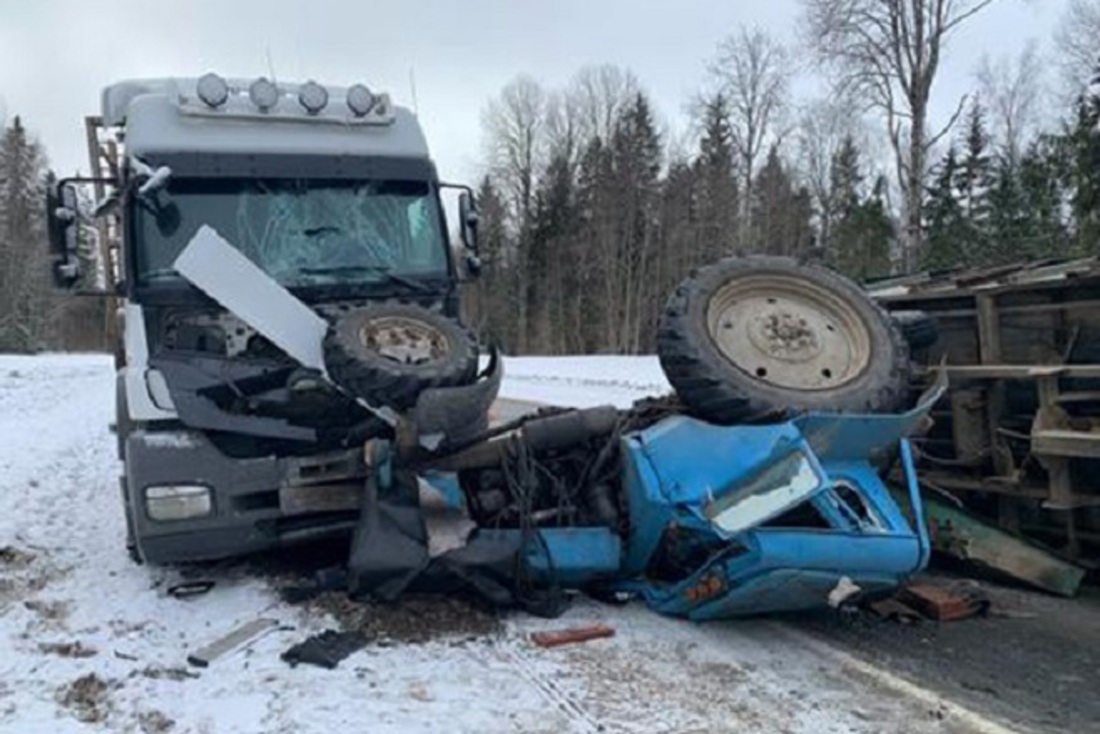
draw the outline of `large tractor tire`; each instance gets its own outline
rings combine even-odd
[[[429,388],[455,386],[470,383],[476,378],[478,359],[476,339],[470,331],[454,320],[420,306],[389,302],[383,302],[354,309],[342,315],[330,329],[324,343],[324,358],[327,371],[335,383],[374,406],[386,406],[399,410],[411,408],[422,391]]]
[[[714,423],[729,424],[762,419],[780,413],[807,411],[873,413],[894,411],[905,401],[910,367],[907,344],[891,318],[855,283],[828,269],[780,257],[752,256],[727,259],[699,270],[681,284],[668,301],[658,329],[658,353],[663,370],[685,406],[696,416]]]

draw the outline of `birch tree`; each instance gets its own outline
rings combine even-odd
[[[1001,150],[1010,165],[1015,166],[1019,161],[1025,144],[1035,129],[1039,120],[1044,95],[1042,62],[1036,42],[1029,42],[1017,58],[1004,56],[992,61],[989,56],[983,58],[977,74],[982,99],[988,114],[992,139]]]
[[[742,196],[741,226],[743,234],[751,225],[753,192],[757,171],[768,150],[783,136],[781,128],[787,113],[792,65],[785,47],[759,28],[743,27],[720,43],[717,53],[710,65],[709,72],[727,102],[735,149],[738,160],[739,186]]]
[[[961,113],[966,99],[961,100],[950,120],[939,131],[930,128],[929,109],[935,81],[952,33],[996,0],[802,0],[807,38],[832,72],[838,91],[853,94],[883,114],[894,153],[896,173],[904,203],[903,262],[907,270],[913,267],[923,251],[923,203],[928,157],[935,144],[948,132]]]
[[[1072,100],[1085,93],[1092,79],[1097,60],[1100,59],[1100,0],[1071,0],[1060,22],[1055,38],[1059,65],[1062,73],[1066,96]]]

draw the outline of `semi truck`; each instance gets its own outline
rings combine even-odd
[[[391,599],[409,588],[472,588],[500,603],[540,604],[549,589],[606,589],[638,595],[661,612],[706,618],[821,605],[844,589],[847,601],[891,590],[926,564],[929,548],[907,436],[921,428],[942,384],[915,401],[908,391],[908,350],[902,329],[856,285],[826,268],[773,257],[731,257],[695,272],[670,296],[659,326],[659,357],[675,393],[622,410],[545,408],[492,426],[487,418],[503,377],[503,360],[463,325],[459,284],[478,271],[476,205],[470,188],[440,181],[416,116],[369,87],[232,79],[210,73],[197,78],[123,81],[104,89],[100,114],[87,120],[93,175],[57,181],[48,194],[47,209],[56,283],[70,290],[97,286],[110,300],[117,372],[116,423],[127,550],[136,561],[159,564],[219,559],[330,537],[349,538],[348,564],[338,581],[354,593]],[[900,465],[911,512],[907,518],[881,477]],[[448,221],[441,192],[456,190],[455,218]]]

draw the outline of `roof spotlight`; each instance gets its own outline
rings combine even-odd
[[[311,80],[302,85],[299,89],[298,99],[303,108],[311,115],[316,115],[328,104],[328,92],[325,87]]]
[[[346,100],[347,106],[355,116],[360,117],[365,116],[371,109],[374,106],[375,98],[371,91],[363,84],[356,84],[347,89]]]
[[[265,77],[260,77],[249,86],[249,96],[253,104],[262,111],[266,112],[272,108],[278,103],[280,92],[276,84]]]
[[[199,98],[208,106],[212,108],[217,108],[225,104],[228,98],[229,90],[227,82],[221,77],[214,73],[207,73],[198,79],[196,86],[196,91]]]

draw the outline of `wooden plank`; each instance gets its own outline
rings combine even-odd
[[[1062,429],[1046,429],[1032,432],[1031,447],[1033,453],[1045,455],[1078,458],[1100,458],[1100,433]]]
[[[930,374],[942,369],[948,373],[949,378],[995,380],[1028,380],[1053,375],[1070,378],[1087,378],[1100,379],[1100,365],[1093,364],[1083,365],[1009,365],[1001,364],[979,365],[949,365],[926,367],[923,372]]]
[[[934,550],[987,567],[1054,594],[1070,597],[1076,595],[1086,571],[1038,546],[1009,534],[983,521],[971,514],[925,493],[923,499],[924,519],[928,527]],[[901,491],[893,490],[896,496],[901,497]]]

